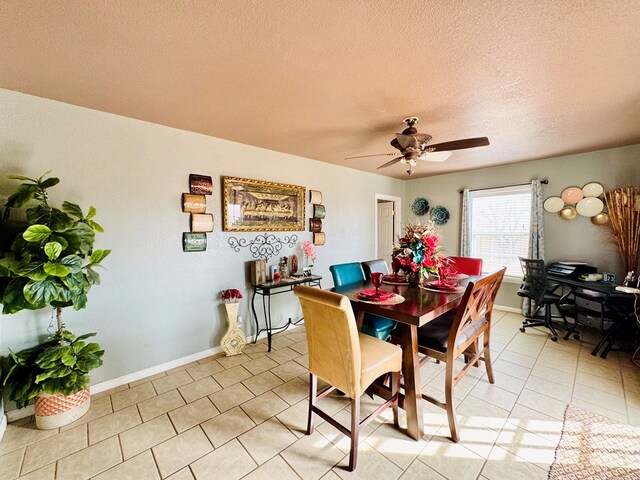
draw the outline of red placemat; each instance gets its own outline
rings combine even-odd
[[[382,290],[379,290],[377,294],[375,289],[371,289],[367,290],[363,290],[358,293],[358,297],[362,299],[369,300],[385,300],[390,298],[394,296],[395,293]]]

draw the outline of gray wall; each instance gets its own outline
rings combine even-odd
[[[417,196],[426,198],[432,206],[442,205],[449,209],[452,218],[442,229],[445,246],[450,254],[458,254],[461,213],[461,196],[456,192],[463,188],[481,188],[527,182],[534,178],[547,178],[550,184],[542,186],[544,198],[560,194],[564,188],[571,186],[581,187],[587,183],[596,181],[602,183],[606,189],[625,186],[640,185],[640,145],[619,148],[482,169],[412,180],[407,182],[404,212],[410,212],[409,206]],[[619,255],[608,226],[594,226],[588,218],[578,216],[574,221],[564,221],[558,215],[544,212],[546,261],[569,260],[587,262],[598,267],[599,271],[615,272],[619,279],[623,273]],[[515,293],[518,283],[504,283],[496,302],[500,305],[518,307],[519,300]],[[455,153],[448,161],[455,162]]]
[[[65,199],[87,208],[91,204],[97,208],[97,220],[106,231],[97,237],[96,248],[111,248],[113,252],[105,261],[101,284],[90,291],[88,307],[79,313],[66,308],[62,317],[74,333],[98,332],[97,339],[106,350],[104,366],[94,372],[92,382],[98,383],[218,346],[227,326],[226,314],[217,297],[222,288],[240,288],[244,295],[240,314],[245,320],[245,331],[252,333],[248,311],[247,263],[252,259],[247,249],[237,254],[226,244],[230,236],[253,238],[257,233],[222,233],[220,176],[234,176],[295,184],[322,191],[327,214],[324,224],[328,244],[317,248],[316,272],[326,278],[322,286],[331,287],[329,264],[373,258],[375,193],[404,197],[404,181],[262,149],[0,89],[0,175],[13,173],[37,177],[49,169],[62,183],[50,190],[52,203],[58,205]],[[215,232],[208,235],[208,250],[202,253],[182,253],[181,233],[188,230],[189,215],[181,212],[181,193],[188,190],[188,173],[211,175],[214,180],[214,194],[208,198],[208,211],[214,213]],[[0,355],[37,343],[38,337],[45,334],[51,318],[50,310],[0,316]],[[299,304],[293,295],[279,295],[274,301],[275,322],[300,313]],[[0,201],[3,205],[14,184],[5,179],[0,180]],[[293,249],[285,248],[280,255],[296,254],[303,259],[300,245]],[[308,231],[296,232],[301,242],[312,238]]]

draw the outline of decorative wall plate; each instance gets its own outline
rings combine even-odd
[[[568,205],[574,205],[578,203],[584,196],[581,188],[575,187],[569,187],[564,189],[561,195],[562,200]]]
[[[561,211],[565,204],[563,199],[557,196],[553,196],[548,198],[544,202],[544,210],[550,213],[556,213]]]
[[[603,212],[591,217],[591,223],[595,225],[604,225],[609,221],[609,217],[607,213]]]
[[[588,217],[592,217],[602,212],[604,208],[604,203],[599,198],[593,197],[586,197],[580,200],[576,206],[577,213],[583,216]]]
[[[429,210],[429,202],[425,198],[419,197],[412,202],[411,209],[415,215],[420,216],[425,215]]]
[[[582,189],[583,193],[585,197],[597,197],[602,194],[604,190],[603,186],[599,183],[595,182],[592,182],[585,185]]]
[[[443,206],[437,206],[432,208],[430,213],[430,217],[433,222],[437,225],[443,225],[447,223],[450,217],[449,211]]]
[[[563,209],[558,212],[558,214],[562,219],[567,220],[574,220],[577,216],[577,212],[574,206],[565,206]]]

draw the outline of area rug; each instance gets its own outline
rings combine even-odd
[[[610,479],[623,480],[640,479],[640,428],[623,424],[586,410],[570,405],[566,409],[560,442],[556,451],[555,460],[550,470],[548,478],[552,480],[599,480]]]

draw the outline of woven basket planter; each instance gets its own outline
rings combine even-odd
[[[38,395],[35,405],[35,412],[36,426],[40,429],[46,430],[58,428],[71,423],[83,416],[88,410],[90,406],[90,392],[88,388],[68,396],[60,394],[53,395],[49,395],[43,392]]]

